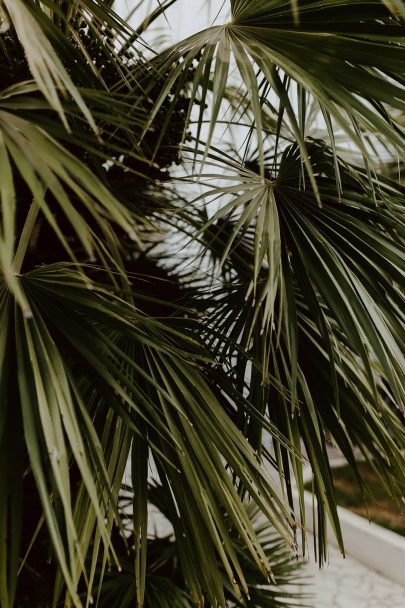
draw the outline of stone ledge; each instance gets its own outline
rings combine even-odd
[[[398,583],[403,586],[405,585],[405,538],[398,534],[368,520],[342,507],[338,507],[339,518],[346,552],[371,569]],[[312,515],[313,497],[310,492],[304,491],[306,529],[314,533]],[[328,523],[328,533],[329,541],[333,546],[338,546],[331,526]],[[347,462],[340,458],[331,461],[331,467],[338,467]],[[304,473],[304,484],[312,478],[311,470]]]

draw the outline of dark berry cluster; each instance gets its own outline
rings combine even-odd
[[[24,51],[13,29],[9,28],[2,34],[0,34],[0,59],[1,89],[3,90],[22,81],[30,79],[31,77]]]

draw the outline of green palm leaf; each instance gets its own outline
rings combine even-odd
[[[251,560],[242,543],[235,539],[236,552],[246,572],[249,589],[249,599],[239,599],[235,593],[232,584],[228,581],[226,572],[221,568],[221,574],[225,587],[226,599],[235,606],[250,606],[259,608],[289,606],[305,606],[311,593],[297,595],[295,586],[310,584],[300,572],[302,564],[290,561],[286,548],[282,540],[261,520],[260,513],[252,508],[248,508],[248,514],[256,533],[262,544],[267,555],[271,556],[274,564],[274,574],[278,582],[277,586],[272,585],[257,572],[255,565]],[[158,513],[167,516],[168,535],[157,536],[151,535],[148,540],[148,559],[147,563],[148,583],[145,603],[145,607],[157,606],[163,608],[174,605],[189,608],[194,605],[190,594],[184,591],[184,578],[186,571],[185,566],[175,564],[177,552],[176,541],[170,533],[172,522],[169,495],[161,485],[151,485],[149,492],[150,498]],[[123,555],[124,569],[120,577],[108,575],[100,591],[100,606],[119,606],[124,608],[134,602],[136,591],[132,574],[132,561]],[[175,570],[174,582],[164,572]],[[126,501],[123,496],[121,505],[124,520]]]
[[[58,112],[68,130],[68,125],[59,95],[68,93],[75,101],[94,131],[98,131],[91,113],[47,37],[45,31],[47,17],[36,2],[2,0],[1,5],[3,14],[15,30],[23,46],[32,75],[41,91],[53,109]]]
[[[200,226],[206,252],[212,252],[223,268],[227,284],[207,293],[207,306],[211,308],[212,330],[206,329],[207,339],[215,343],[218,356],[227,361],[237,357],[237,377],[243,379],[248,375],[249,400],[280,429],[299,450],[302,436],[312,467],[323,469],[316,482],[339,537],[339,525],[324,444],[327,430],[354,466],[353,445],[361,445],[366,454],[375,453],[375,441],[383,454],[385,441],[391,442],[393,475],[398,475],[404,435],[397,417],[404,400],[404,372],[401,351],[403,340],[403,316],[401,311],[403,275],[403,221],[398,205],[403,189],[393,182],[382,183],[375,206],[366,174],[360,170],[354,178],[343,161],[338,161],[344,194],[338,195],[335,182],[335,161],[332,153],[317,143],[307,143],[323,204],[320,210],[309,183],[303,189],[300,184],[302,164],[298,146],[287,147],[276,166],[274,175],[270,176],[271,166],[266,171],[267,186],[259,175],[232,165],[230,161],[221,163],[231,186],[210,188],[197,202],[227,197],[229,201]],[[263,258],[258,257],[256,243],[265,244],[260,216],[256,209],[256,198],[266,187],[272,189],[279,220],[278,238],[271,235],[280,251],[277,261],[267,251]],[[352,435],[351,406],[355,401],[375,427],[368,440]],[[250,441],[259,449],[263,449],[261,424],[252,419],[246,426]],[[322,399],[318,395],[318,377],[307,362],[316,360],[328,375],[328,379],[322,374]],[[289,480],[291,469],[281,446],[277,457],[279,470]],[[296,481],[300,485],[301,465],[292,463]],[[387,418],[385,439],[381,435],[379,417]],[[270,289],[275,267],[279,278],[275,289]],[[394,415],[386,400],[396,403]],[[213,175],[200,178],[209,184]],[[326,520],[320,507],[320,521]],[[328,402],[328,414],[322,414]],[[261,204],[272,204],[259,198]]]
[[[89,291],[80,275],[61,267],[40,269],[25,275],[21,283],[33,316],[25,321],[17,307],[15,336],[18,359],[19,386],[25,439],[32,470],[39,488],[47,524],[51,533],[56,556],[73,604],[79,605],[79,601],[73,592],[82,573],[90,539],[89,532],[79,536],[78,527],[84,531],[82,519],[84,497],[79,494],[76,509],[69,479],[69,469],[74,461],[83,481],[83,488],[89,499],[88,509],[94,512],[92,527],[97,525],[104,547],[109,550],[109,531],[114,521],[106,518],[109,474],[104,459],[94,462],[94,455],[100,452],[101,438],[80,404],[84,398],[81,383],[88,377],[102,394],[109,393],[111,406],[126,419],[135,437],[134,450],[139,450],[137,437],[149,436],[148,444],[159,466],[160,475],[173,495],[182,515],[177,532],[189,565],[194,564],[187,577],[190,588],[195,590],[195,599],[201,599],[201,588],[211,595],[212,602],[221,594],[222,582],[215,571],[199,570],[199,560],[220,550],[223,563],[232,581],[237,574],[240,586],[246,590],[246,584],[217,503],[221,504],[246,543],[258,567],[267,575],[272,569],[247,519],[242,503],[222,462],[222,456],[237,477],[281,534],[290,537],[286,521],[292,521],[289,509],[255,457],[252,449],[229,419],[196,365],[203,354],[195,339],[147,318],[142,319],[134,308],[117,299],[109,303],[101,289]],[[92,475],[94,465],[104,470],[101,490],[95,486]],[[147,496],[144,491],[139,513],[144,509]],[[139,580],[145,577],[145,568],[140,565]],[[142,477],[133,470],[134,478],[141,485]],[[74,371],[77,365],[82,369],[80,379]],[[187,502],[184,494],[186,486],[190,488]],[[191,501],[191,495],[200,496],[202,500]],[[113,473],[120,479],[122,467]],[[57,503],[61,504],[63,515],[58,514]],[[109,317],[109,327],[100,325]],[[62,541],[63,534],[67,535],[66,546]],[[196,554],[192,547],[202,548]],[[147,462],[144,450],[142,463]]]
[[[305,134],[299,124],[290,90],[290,81],[295,81],[316,99],[323,111],[330,115],[358,146],[364,145],[356,125],[361,124],[402,149],[403,138],[392,116],[388,118],[383,112],[385,102],[391,107],[403,109],[402,87],[395,81],[402,75],[405,50],[402,45],[403,23],[391,16],[389,9],[380,2],[369,3],[353,2],[349,11],[346,3],[326,2],[304,3],[299,8],[299,23],[294,17],[294,10],[291,3],[279,2],[264,5],[260,0],[243,3],[233,3],[233,20],[227,25],[209,28],[176,45],[161,55],[156,62],[156,71],[160,73],[171,72],[151,116],[151,121],[170,90],[179,90],[186,74],[198,57],[198,67],[195,72],[190,104],[198,97],[204,105],[208,90],[207,74],[212,74],[212,98],[207,148],[211,140],[225,94],[231,63],[236,64],[241,80],[249,97],[256,128],[260,155],[263,160],[262,123],[261,108],[270,92],[277,97],[290,122],[308,172],[312,176],[311,168],[304,141]],[[260,86],[256,76],[256,70],[262,74],[268,85],[267,90]],[[368,19],[362,20],[366,5]],[[366,102],[373,98],[373,106]]]

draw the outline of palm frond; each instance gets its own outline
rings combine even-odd
[[[271,95],[278,100],[280,113],[284,112],[289,121],[308,172],[312,176],[311,166],[304,141],[305,133],[299,123],[294,98],[290,92],[293,80],[318,101],[319,105],[360,149],[364,145],[357,125],[362,125],[402,149],[403,137],[393,117],[386,114],[383,104],[403,110],[402,86],[396,80],[401,76],[404,57],[402,20],[393,17],[389,9],[381,2],[367,4],[367,21],[363,19],[365,2],[353,2],[348,12],[346,3],[326,2],[305,3],[299,7],[299,20],[297,24],[293,6],[289,3],[272,3],[270,7],[259,1],[233,4],[232,23],[207,29],[172,47],[156,60],[156,73],[170,73],[151,115],[151,121],[169,92],[176,97],[188,72],[198,59],[198,64],[194,74],[190,105],[196,100],[204,106],[210,90],[209,82],[213,82],[210,109],[210,125],[206,141],[209,146],[224,98],[231,68],[236,67],[251,105],[261,159],[263,158],[262,121],[261,107]],[[266,86],[261,85],[257,77],[258,72],[263,76]]]
[[[248,512],[251,523],[267,555],[272,558],[274,578],[278,583],[269,583],[257,570],[242,542],[235,537],[236,552],[246,573],[249,596],[243,599],[238,598],[223,566],[219,565],[225,588],[225,597],[234,607],[251,606],[257,608],[278,608],[282,606],[305,606],[310,600],[309,582],[301,572],[302,563],[291,560],[285,545],[275,532],[262,520],[258,511],[250,506]],[[167,518],[167,534],[163,536],[149,536],[148,542],[147,581],[144,608],[155,606],[162,608],[174,605],[189,608],[194,605],[191,595],[185,589],[186,567],[181,563],[176,563],[177,548],[176,541],[170,531],[173,522],[170,518],[172,511],[170,503],[170,496],[162,485],[151,485],[149,489],[150,501],[157,509],[155,516],[165,514]],[[120,576],[106,576],[99,590],[100,606],[118,606],[125,608],[135,602],[136,590],[132,574],[133,564],[132,559],[123,556],[124,570]],[[122,502],[123,520],[127,519],[130,528],[129,516],[124,514],[127,502],[123,494]],[[299,587],[308,585],[308,593],[298,593]],[[131,489],[127,485],[126,492]]]
[[[24,49],[31,73],[41,91],[51,106],[59,115],[63,121],[66,128],[69,129],[60,96],[68,93],[73,98],[92,128],[97,132],[97,127],[90,111],[46,35],[47,17],[36,2],[25,2],[21,0],[2,0],[1,5],[3,12],[7,19],[9,24],[13,26]]]
[[[231,580],[238,576],[233,589],[246,589],[246,583],[220,510],[221,505],[244,540],[257,566],[267,577],[272,569],[248,520],[241,500],[223,463],[222,458],[278,531],[292,544],[288,523],[292,524],[292,516],[276,486],[258,462],[252,449],[226,414],[200,370],[206,355],[193,336],[139,315],[134,308],[117,299],[109,303],[102,289],[97,288],[90,291],[80,275],[61,266],[53,268],[45,267],[24,275],[21,284],[32,312],[32,319],[24,319],[17,307],[15,311],[15,337],[22,417],[28,454],[40,495],[56,556],[73,604],[80,606],[75,592],[89,547],[90,529],[79,537],[78,528],[84,531],[82,497],[74,510],[69,470],[74,462],[83,480],[83,489],[88,497],[88,511],[95,513],[86,525],[96,526],[105,550],[110,551],[109,537],[113,519],[106,517],[109,500],[107,465],[100,453],[101,438],[84,409],[83,382],[87,377],[102,395],[109,394],[110,404],[129,424],[136,451],[138,438],[148,436],[148,444],[159,466],[159,474],[183,517],[177,519],[178,542],[189,567],[187,579],[195,600],[200,600],[204,588],[213,601],[222,595],[222,579],[214,569],[199,569],[200,560],[218,552]],[[99,488],[93,480],[93,466],[105,476],[98,479]],[[114,471],[114,475],[122,475],[126,457],[121,455],[121,467]],[[148,496],[143,491],[143,501],[134,513],[142,513]],[[146,576],[140,561],[140,576]],[[143,467],[148,450],[143,450]]]
[[[403,150],[404,14],[402,1],[334,0],[232,0],[230,22],[209,27],[161,52],[147,47],[142,35],[173,2],[163,1],[136,30],[114,12],[112,0],[0,0],[0,66],[3,77],[0,107],[0,603],[7,608],[27,601],[39,605],[89,606],[93,600],[102,605],[176,606],[302,606],[305,600],[274,584],[296,573],[289,558],[305,540],[303,465],[307,461],[314,472],[316,553],[321,565],[327,558],[327,520],[344,551],[327,448],[328,441],[338,446],[363,486],[356,462],[358,452],[371,462],[392,495],[404,486],[404,327],[403,298],[404,191],[399,154]],[[150,502],[171,522],[171,538],[150,539]],[[291,487],[295,481],[300,499],[297,510]],[[155,486],[149,482],[149,466],[154,466]]]
[[[220,177],[232,185],[209,187],[216,174],[201,176],[209,188],[196,202],[226,197],[227,202],[208,220],[201,220],[199,233],[203,238],[205,252],[211,252],[223,267],[226,283],[206,293],[210,323],[205,332],[207,342],[222,361],[238,361],[229,371],[238,378],[239,390],[248,391],[248,399],[289,438],[299,452],[302,437],[312,468],[323,469],[316,482],[339,538],[339,526],[325,445],[329,435],[355,467],[353,447],[357,446],[367,454],[375,454],[377,442],[382,455],[392,441],[390,470],[394,478],[399,472],[400,450],[405,441],[399,413],[404,400],[404,372],[401,351],[403,340],[403,315],[401,311],[403,272],[401,249],[404,225],[399,203],[403,195],[401,186],[386,179],[379,182],[377,202],[373,203],[366,172],[359,169],[355,175],[344,162],[339,160],[343,194],[336,191],[333,153],[318,143],[307,142],[323,205],[320,210],[309,183],[301,185],[302,165],[298,146],[287,147],[279,160],[265,170],[266,187],[261,176],[251,170],[241,169],[222,157],[212,156],[212,164],[228,172]],[[272,188],[279,219],[279,237],[275,240],[280,251],[277,261],[267,253],[263,258],[257,257],[256,242],[264,243],[260,214],[254,211],[256,196],[267,187]],[[298,485],[302,487],[300,462],[279,447],[275,453],[282,484],[290,478],[290,458]],[[352,430],[352,406],[356,401],[359,418],[366,412],[373,430],[359,438]],[[256,449],[262,449],[262,426],[256,418],[245,422],[247,435]],[[320,560],[324,554],[325,514],[320,506],[319,518],[322,523]],[[277,265],[278,283],[275,291],[268,286]],[[314,375],[312,370],[315,361],[320,366]],[[320,376],[322,380],[322,398],[318,390]],[[386,419],[385,426],[380,424],[380,418]],[[329,374],[327,380],[320,368]]]

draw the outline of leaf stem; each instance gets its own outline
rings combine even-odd
[[[34,199],[28,212],[15,255],[13,263],[13,270],[16,275],[20,274],[32,233],[40,208],[38,202]]]

